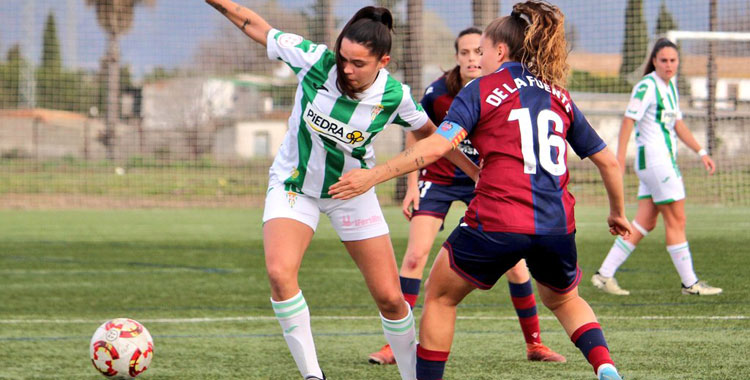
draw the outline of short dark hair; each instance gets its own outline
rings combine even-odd
[[[335,48],[337,71],[337,86],[340,92],[352,98],[356,98],[356,91],[346,79],[343,69],[343,58],[340,53],[341,44],[343,39],[346,38],[353,42],[361,44],[367,47],[373,55],[379,59],[388,54],[390,54],[392,43],[393,16],[387,8],[382,7],[366,6],[358,11],[346,24],[339,35],[336,41]]]

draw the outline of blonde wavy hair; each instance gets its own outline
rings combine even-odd
[[[569,68],[567,61],[568,48],[565,36],[564,23],[565,17],[558,7],[544,1],[534,0],[515,4],[511,15],[495,19],[489,24],[484,33],[495,45],[502,42],[509,46],[509,59],[523,63],[529,71],[541,80],[561,87],[565,86]]]

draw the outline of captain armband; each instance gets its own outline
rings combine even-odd
[[[437,129],[436,133],[447,139],[451,144],[454,149],[465,139],[468,134],[469,133],[458,124],[448,121],[443,121]]]

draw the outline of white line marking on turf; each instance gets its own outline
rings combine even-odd
[[[193,323],[234,322],[259,321],[276,321],[276,317],[272,316],[245,316],[243,317],[190,318],[172,318],[138,319],[143,323],[159,323],[170,324]],[[664,316],[655,315],[651,316],[598,316],[599,319],[612,320],[745,320],[750,319],[750,316],[740,315],[714,316]],[[17,324],[95,324],[103,322],[107,320],[91,319],[0,319],[0,324],[14,325]],[[313,320],[376,320],[380,318],[373,316],[314,316]],[[462,320],[503,320],[514,321],[519,318],[516,316],[458,316],[457,319]],[[554,320],[557,318],[550,316],[539,316],[539,319],[550,320]]]

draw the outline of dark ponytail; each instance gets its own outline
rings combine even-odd
[[[393,18],[391,12],[386,8],[380,7],[366,6],[358,11],[347,23],[337,38],[335,46],[337,73],[337,87],[340,92],[352,98],[356,98],[356,91],[346,79],[343,69],[343,60],[340,54],[340,50],[343,38],[346,38],[353,42],[366,46],[370,50],[371,54],[375,56],[379,59],[386,55],[390,54],[392,42],[391,34],[393,27]]]
[[[460,73],[460,66],[456,65],[454,68],[444,73],[446,78],[445,80],[448,93],[451,97],[455,97],[458,93],[463,87],[463,82]],[[458,53],[458,42],[460,38],[466,35],[471,34],[477,34],[481,36],[482,32],[479,28],[473,27],[469,27],[469,28],[462,30],[458,35],[454,42],[454,48],[457,55]]]
[[[655,67],[653,61],[656,57],[659,51],[664,48],[669,47],[674,48],[677,52],[678,50],[677,46],[673,42],[666,38],[659,38],[655,43],[653,47],[644,71],[643,75],[646,75],[654,71],[655,71]]]

